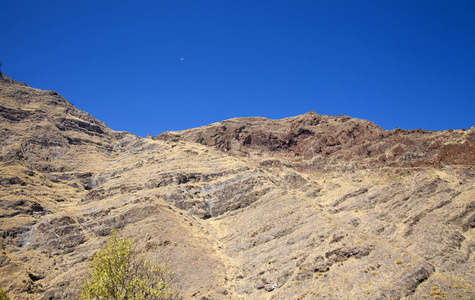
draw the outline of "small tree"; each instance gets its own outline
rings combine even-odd
[[[84,282],[81,298],[86,299],[115,299],[119,300],[158,299],[177,299],[177,294],[174,288],[169,285],[170,273],[167,266],[160,266],[154,263],[149,263],[144,257],[143,253],[139,252],[136,247],[136,243],[131,238],[118,238],[116,230],[113,230],[106,246],[95,255],[90,263],[91,279]]]

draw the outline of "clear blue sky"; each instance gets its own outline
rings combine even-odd
[[[321,114],[344,115],[371,120],[386,129],[398,127],[408,129],[420,128],[434,130],[469,128],[475,125],[475,1],[436,1],[398,0],[390,1],[336,0],[318,1],[172,0],[167,1],[83,0],[0,0],[0,59],[3,63],[2,71],[9,76],[37,88],[55,90],[78,107],[107,123],[112,129],[129,131],[142,136],[148,133],[156,135],[164,131],[191,128],[234,117],[261,116],[275,119],[298,115],[313,110]]]

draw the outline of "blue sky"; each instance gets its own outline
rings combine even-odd
[[[164,131],[191,128],[234,117],[261,116],[276,119],[302,114],[312,110],[321,114],[344,115],[371,120],[386,129],[402,128],[435,130],[469,128],[475,125],[475,1],[409,1],[399,0],[389,1],[337,0],[317,1],[173,0],[168,1],[72,0],[51,1],[0,0],[1,19],[0,59],[4,74],[37,88],[55,90],[78,107],[107,123],[112,129],[129,131],[142,136],[148,133],[156,135]]]

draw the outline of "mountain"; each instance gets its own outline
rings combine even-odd
[[[387,131],[369,121],[342,116],[324,116],[313,112],[280,120],[261,118],[237,118],[179,132],[167,132],[145,139],[129,133],[112,131],[107,125],[75,107],[56,92],[31,88],[2,74],[0,81],[0,276],[0,285],[12,299],[78,299],[91,257],[105,244],[113,228],[122,236],[132,236],[152,261],[169,262],[175,274],[175,283],[185,299],[474,299],[475,249],[475,129],[436,131],[398,129]]]

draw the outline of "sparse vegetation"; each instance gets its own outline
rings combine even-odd
[[[445,299],[446,299],[446,294],[445,292],[440,290],[437,286],[433,286],[431,289],[430,295],[434,297],[434,299],[440,300]]]
[[[135,241],[127,237],[118,238],[116,230],[113,230],[106,246],[95,255],[90,263],[91,279],[84,282],[83,290],[81,296],[82,299],[119,299],[123,300],[136,299],[173,299],[177,298],[177,294],[174,288],[170,285],[169,281],[171,277],[167,267],[146,261],[142,253],[137,250]]]
[[[403,260],[399,259],[398,258],[395,262],[395,264],[397,264],[398,265],[403,263]]]

